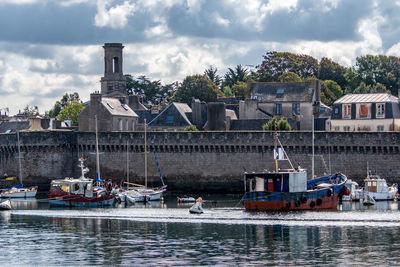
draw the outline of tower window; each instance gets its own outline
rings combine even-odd
[[[119,61],[118,57],[114,57],[113,60],[113,73],[118,73],[119,71]]]

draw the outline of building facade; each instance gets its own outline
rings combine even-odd
[[[333,103],[331,121],[331,131],[400,131],[400,119],[399,98],[386,93],[375,93],[373,94],[348,94],[343,96]]]

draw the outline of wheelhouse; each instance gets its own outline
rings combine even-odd
[[[92,197],[93,195],[93,183],[91,179],[65,179],[63,180],[54,180],[51,182],[51,186],[50,191],[64,191],[65,193],[83,195],[87,197]]]

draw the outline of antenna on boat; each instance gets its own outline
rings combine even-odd
[[[95,130],[96,136],[95,134],[96,140],[96,180],[98,184],[101,179],[100,172],[99,155],[99,151],[98,134],[98,126],[97,115],[95,115]]]
[[[274,150],[275,166],[275,171],[278,172],[278,159],[277,152],[278,154],[277,147],[278,140],[277,133],[277,123],[275,120],[275,126],[274,124],[275,128],[274,137],[275,141],[274,146]]]

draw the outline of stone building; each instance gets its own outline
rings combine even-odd
[[[124,47],[121,43],[105,43],[103,47],[104,49],[104,77],[101,78],[101,95],[111,97],[115,96],[117,97],[126,96],[126,78],[123,74],[123,60],[122,51]]]
[[[138,116],[125,102],[124,96],[120,99],[112,97],[107,97],[103,96],[98,92],[94,92],[91,96],[89,105],[84,108],[80,114],[78,119],[79,131],[95,131],[96,119],[97,118],[98,131],[135,131],[138,120]]]
[[[387,93],[374,93],[372,94],[348,94],[343,96],[334,102],[331,118],[331,131],[400,131],[400,115],[399,98]]]
[[[250,99],[239,102],[239,120],[269,120],[275,116],[279,118],[283,117],[287,119],[294,130],[312,130],[312,116],[315,115],[314,119],[318,118],[321,103],[320,96],[320,84],[318,80],[311,82],[287,82],[283,83],[271,82],[250,82],[249,87]]]

